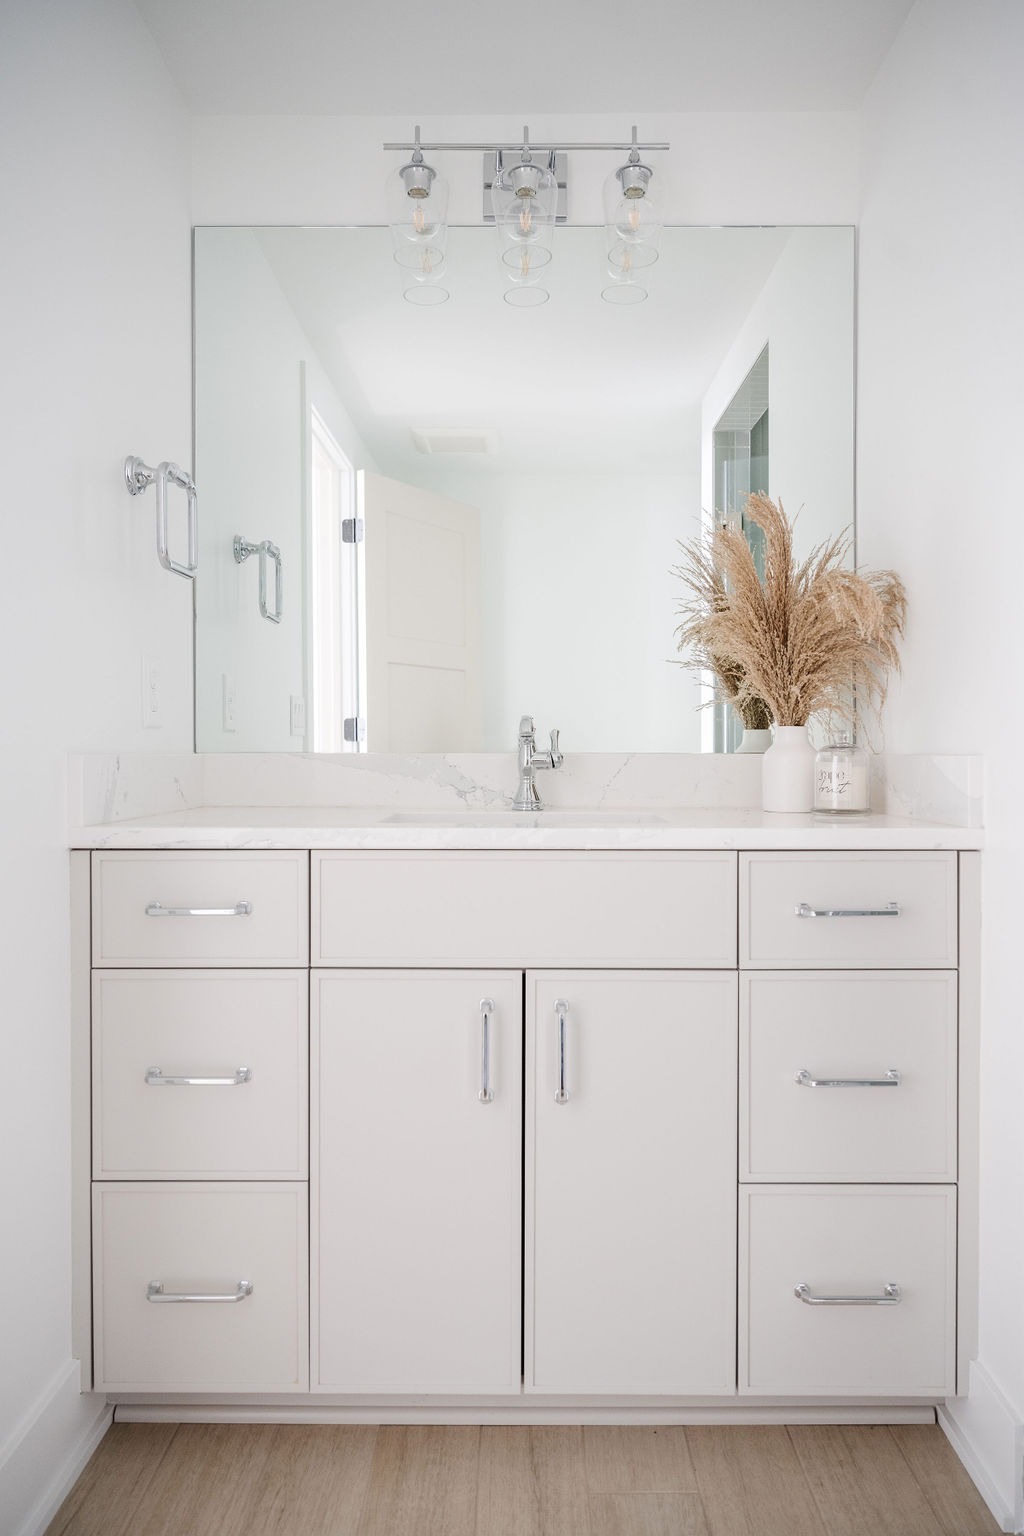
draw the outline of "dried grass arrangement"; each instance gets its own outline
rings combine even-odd
[[[801,565],[794,560],[792,526],[782,506],[761,493],[748,497],[745,514],[764,534],[764,576],[759,576],[749,544],[739,529],[717,529],[709,541],[698,539],[679,546],[684,560],[674,570],[688,593],[679,606],[678,649],[690,651],[690,666],[711,669],[747,726],[750,711],[765,710],[777,726],[806,726],[812,716],[824,712],[844,721],[878,715],[886,698],[888,672],[899,669],[898,641],[904,636],[907,594],[900,578],[893,571],[855,571],[844,565],[851,545],[845,534],[818,545]]]

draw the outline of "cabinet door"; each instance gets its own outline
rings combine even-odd
[[[312,984],[314,1087],[313,1232],[314,1386],[334,1393],[520,1391],[522,978],[521,972],[316,972]]]
[[[531,973],[527,985],[526,1385],[539,1392],[714,1394],[735,1392],[736,1130],[737,990],[736,977],[719,973]]]

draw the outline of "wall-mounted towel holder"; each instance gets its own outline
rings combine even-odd
[[[124,463],[124,474],[128,491],[134,496],[142,494],[151,483],[156,482],[157,551],[160,563],[166,570],[190,579],[195,576],[198,566],[197,492],[192,477],[174,463],[163,461],[154,470],[136,456],[128,456]],[[185,490],[187,503],[187,563],[183,564],[170,557],[168,547],[168,527],[167,504],[169,483]]]
[[[241,564],[252,554],[259,554],[259,609],[262,617],[272,623],[280,623],[283,609],[283,580],[281,551],[269,540],[253,543],[236,534],[233,540],[233,552],[236,563]],[[267,570],[269,559],[275,564],[275,603],[273,611],[268,606],[268,585]]]

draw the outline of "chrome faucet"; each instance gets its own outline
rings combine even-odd
[[[513,809],[533,812],[544,808],[536,787],[534,774],[537,769],[557,769],[562,765],[563,758],[558,745],[559,731],[553,728],[550,733],[550,752],[537,753],[535,743],[535,727],[532,717],[522,716],[519,723],[518,740],[518,760],[519,782],[513,802]]]

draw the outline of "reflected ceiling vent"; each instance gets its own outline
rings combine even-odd
[[[498,433],[489,429],[411,429],[413,443],[419,452],[432,455],[447,454],[472,455],[492,454],[497,451]]]

